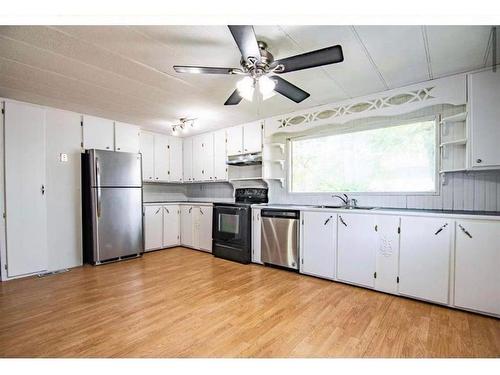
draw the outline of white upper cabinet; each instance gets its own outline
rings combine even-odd
[[[239,126],[231,127],[226,129],[227,145],[227,155],[229,156],[238,155],[243,153],[243,126]]]
[[[389,293],[397,294],[398,290],[399,243],[399,228],[400,220],[399,216],[385,215],[376,216],[376,268],[375,289]]]
[[[192,148],[192,173],[194,181],[204,181],[204,166],[203,143],[203,135],[197,135],[192,138],[193,145]]]
[[[374,279],[376,267],[375,252],[375,239],[374,216],[367,214],[342,213],[338,215],[338,256],[337,275],[338,279],[349,282],[369,287],[374,287]]]
[[[154,182],[154,134],[149,132],[141,131],[140,136],[140,151],[142,155],[142,169],[143,181]]]
[[[182,140],[183,144],[183,182],[193,182],[193,138],[191,137],[189,138],[185,138]]]
[[[203,180],[208,181],[214,181],[214,137],[213,133],[206,133],[208,134],[203,134],[202,141],[203,139],[202,152],[203,178]]]
[[[169,145],[169,136],[161,134],[154,134],[154,172],[155,176],[154,181],[165,182],[169,181],[169,167],[170,163],[169,158],[170,158]]]
[[[303,273],[329,279],[334,279],[335,275],[336,257],[335,251],[336,245],[337,214],[328,212],[310,212],[304,211],[302,215],[302,246],[300,268],[300,272]]]
[[[123,152],[138,153],[140,150],[140,127],[124,123],[115,122],[114,132],[115,138],[115,151]]]
[[[402,217],[401,222],[399,288],[401,294],[444,304],[448,303],[449,287],[449,275],[452,226],[453,222],[445,218],[413,217]]]
[[[169,171],[170,169],[169,181],[174,182],[183,182],[183,150],[182,139],[175,137],[170,137],[170,143],[169,141],[170,151],[170,166]]]
[[[500,222],[472,220],[457,220],[456,225],[455,281],[455,296],[454,305],[460,307],[487,313],[500,315]]]
[[[488,70],[481,72],[475,73],[468,75],[468,92],[470,124],[472,145],[471,158],[471,164],[473,168],[500,168],[500,148],[497,143],[500,138],[500,73]]]
[[[83,118],[83,147],[86,149],[96,149],[114,151],[114,122],[111,120],[90,116],[85,115]]]
[[[214,145],[214,167],[213,176],[215,181],[223,181],[227,180],[227,167],[226,162],[227,158],[226,151],[226,133],[225,129],[222,129],[213,133]]]
[[[243,125],[243,153],[254,153],[262,151],[262,125],[260,121],[256,122],[250,123]]]

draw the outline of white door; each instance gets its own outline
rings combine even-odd
[[[172,182],[182,182],[183,178],[183,160],[182,139],[175,137],[170,137],[169,146],[170,144],[170,171],[169,180]]]
[[[86,149],[96,149],[114,151],[114,122],[111,120],[101,118],[85,115],[83,118],[83,147]]]
[[[226,129],[227,147],[227,155],[229,156],[243,154],[243,126],[236,126],[232,127]]]
[[[184,138],[183,141],[183,182],[193,182],[193,138]]]
[[[204,163],[203,142],[203,138],[202,134],[197,136],[193,137],[193,148],[192,157],[193,181],[204,181]]]
[[[161,134],[155,134],[154,138],[154,167],[155,181],[169,181],[169,167],[170,163],[169,159],[170,155],[169,148],[169,137],[165,135]]]
[[[193,206],[181,205],[180,208],[180,223],[181,241],[181,245],[189,247],[193,247],[194,244],[193,233],[194,232],[193,227],[194,223],[193,218],[194,213],[193,212]]]
[[[257,263],[262,264],[261,257],[261,217],[260,219],[261,209],[252,209],[252,255],[251,259],[253,263]]]
[[[457,220],[456,225],[455,283],[455,306],[488,313],[500,315],[500,222],[473,220]]]
[[[337,214],[326,212],[312,212],[302,211],[303,226],[302,233],[303,240],[302,242],[300,272],[329,279],[334,279],[335,275],[335,260],[336,256],[335,252],[336,244],[336,226]]]
[[[119,122],[115,122],[115,151],[123,152],[138,153],[140,149],[140,142],[139,138],[140,132],[140,128],[137,126]]]
[[[227,167],[226,162],[227,158],[226,153],[226,133],[224,129],[214,132],[214,180],[219,181],[227,181]]]
[[[163,208],[163,247],[167,247],[176,246],[180,244],[180,209],[178,205],[164,205]]]
[[[198,206],[193,209],[198,210],[198,246],[200,250],[203,250],[208,252],[212,252],[212,218],[213,208],[210,206]]]
[[[399,216],[384,215],[380,215],[375,218],[376,222],[376,268],[375,289],[389,293],[398,294],[398,279],[399,257],[399,228],[400,220]]]
[[[469,83],[468,90],[470,114],[470,126],[472,134],[472,167],[487,167],[500,166],[500,147],[498,147],[498,141],[500,138],[500,105],[500,75],[496,72],[489,70],[469,75]]]
[[[163,238],[162,239],[163,231],[162,206],[150,205],[145,205],[144,208],[144,231],[145,251],[148,251],[156,249],[162,248]]]
[[[4,128],[5,142],[5,196],[7,263],[7,275],[11,277],[35,273],[47,270],[48,254],[46,232],[46,204],[45,191],[50,192],[51,186],[45,186],[45,160],[46,156],[45,145],[45,110],[40,107],[13,102],[5,102]]]
[[[202,151],[203,159],[203,179],[206,181],[214,181],[214,142],[213,133],[208,133],[203,135],[203,153]]]
[[[262,149],[262,126],[260,121],[256,122],[250,123],[243,125],[243,153],[251,153],[260,152]]]
[[[400,253],[399,290],[401,294],[436,302],[441,303],[448,303],[450,256],[452,223],[449,219],[441,218],[417,217],[401,217]]]
[[[375,240],[374,219],[373,215],[342,213],[338,215],[338,247],[337,251],[338,255],[337,275],[338,279],[349,282],[369,287],[374,287],[375,265]]]
[[[154,181],[154,134],[147,132],[140,132],[140,151],[142,155],[142,169],[143,181],[152,182]]]

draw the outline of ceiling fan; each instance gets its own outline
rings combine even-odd
[[[274,61],[273,55],[267,49],[267,44],[261,41],[257,41],[253,27],[249,25],[232,25],[228,27],[242,55],[240,63],[242,68],[229,68],[194,66],[183,66],[177,65],[173,66],[174,70],[179,73],[214,74],[240,75],[245,76],[236,84],[236,88],[223,105],[238,105],[243,98],[252,101],[257,84],[264,101],[276,92],[297,103],[301,102],[310,96],[310,94],[277,75],[272,74],[281,74],[340,62],[344,60],[341,45],[336,45]]]

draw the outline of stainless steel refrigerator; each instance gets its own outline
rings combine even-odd
[[[82,155],[83,241],[83,254],[85,263],[99,264],[109,261],[113,261],[140,256],[143,252],[142,188],[142,171],[141,154],[96,150],[88,150]]]

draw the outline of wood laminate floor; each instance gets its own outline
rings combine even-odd
[[[500,320],[297,274],[256,265],[243,265],[215,258],[208,254],[181,248],[175,248],[147,254],[140,259],[96,267],[87,266],[74,269],[67,273],[41,278],[29,278],[0,283],[0,357],[296,357],[500,357]]]

